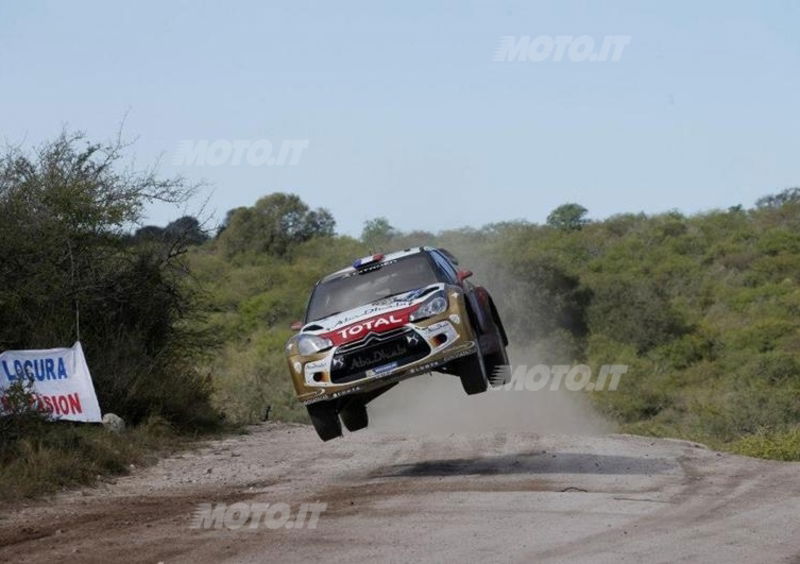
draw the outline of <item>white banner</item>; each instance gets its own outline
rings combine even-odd
[[[7,407],[6,389],[11,385],[18,382],[31,381],[36,409],[56,419],[89,422],[101,422],[101,414],[90,374],[80,342],[76,342],[71,348],[58,348],[42,350],[8,351],[0,354],[0,408]]]

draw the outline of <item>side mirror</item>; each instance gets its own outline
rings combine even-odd
[[[294,331],[299,331],[301,330],[303,326],[303,322],[301,321],[295,321],[290,325],[290,329]]]
[[[462,282],[473,275],[473,272],[469,270],[460,269],[457,273],[458,281]]]

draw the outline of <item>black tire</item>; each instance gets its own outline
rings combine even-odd
[[[347,405],[339,414],[341,419],[348,431],[353,432],[368,427],[368,417],[366,405],[360,402],[354,402]]]
[[[324,401],[306,406],[312,423],[319,437],[324,441],[328,441],[341,436],[342,432],[341,424],[336,409],[335,403],[330,401]]]
[[[488,387],[488,381],[482,353],[479,352],[456,360],[451,363],[451,370],[460,377],[461,383],[464,390],[469,396],[487,391]]]
[[[510,372],[509,359],[501,330],[495,319],[494,324],[494,330],[496,334],[497,351],[484,355],[484,362],[485,368],[489,382],[492,387],[497,387],[506,384],[510,379]]]

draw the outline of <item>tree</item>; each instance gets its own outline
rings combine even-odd
[[[280,257],[286,256],[293,246],[315,237],[333,236],[335,220],[328,210],[321,208],[312,211],[296,194],[274,193],[259,199],[253,207],[242,207],[230,211],[218,236],[224,250],[229,256],[248,251],[268,254]]]
[[[390,242],[398,233],[385,217],[379,217],[365,221],[361,236],[362,242],[372,251],[387,251],[386,247]]]
[[[180,239],[191,245],[200,245],[209,239],[208,235],[203,229],[198,219],[191,216],[184,216],[170,223],[164,228],[164,235],[171,240]]]
[[[777,194],[772,195],[768,195],[758,199],[755,204],[757,208],[761,209],[768,208],[778,208],[788,204],[793,204],[800,203],[800,187],[796,187],[787,189]]]
[[[132,237],[133,242],[137,243],[148,242],[159,242],[163,239],[164,233],[164,228],[153,225],[146,225],[136,230]]]
[[[82,134],[65,133],[30,154],[14,147],[0,157],[0,280],[0,350],[68,346],[78,337],[83,343],[100,403],[105,411],[115,412],[135,422],[151,414],[161,414],[175,423],[187,424],[194,414],[208,407],[209,391],[194,370],[198,363],[195,352],[207,342],[194,340],[186,326],[197,306],[180,260],[181,240],[131,246],[130,227],[139,223],[145,203],[156,201],[183,203],[194,189],[181,178],[159,178],[154,170],[135,171],[122,167],[124,145],[119,142],[100,144],[87,143]],[[154,236],[154,229],[144,228],[144,235]]]
[[[579,230],[588,222],[584,217],[588,212],[587,208],[575,203],[568,203],[555,208],[548,216],[546,221],[549,226],[565,231],[570,231]]]
[[[134,243],[144,243],[148,242],[165,243],[169,244],[179,242],[181,246],[196,245],[200,245],[209,239],[208,235],[202,228],[199,220],[191,216],[184,216],[169,223],[166,227],[162,227],[153,225],[146,225],[136,230],[131,238]]]

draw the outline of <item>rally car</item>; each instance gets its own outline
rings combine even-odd
[[[286,355],[297,398],[306,405],[312,422],[320,438],[326,441],[342,435],[342,422],[350,432],[368,426],[366,404],[403,379],[435,370],[458,376],[467,395],[486,391],[493,376],[502,373],[508,362],[506,350],[508,339],[493,301],[487,290],[468,281],[471,271],[460,268],[454,256],[444,249],[420,247],[387,254],[377,254],[358,259],[349,267],[329,275],[316,283],[309,300],[304,321],[292,325],[299,332],[287,341]]]

